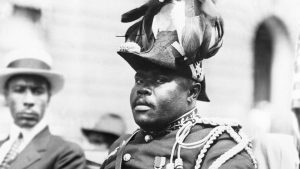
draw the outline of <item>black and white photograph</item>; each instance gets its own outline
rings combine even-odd
[[[98,0],[0,0],[0,169],[300,169],[300,0],[295,0],[114,0],[110,1]]]

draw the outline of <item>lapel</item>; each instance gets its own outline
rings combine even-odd
[[[51,135],[48,127],[44,128],[39,134],[36,135],[33,139],[25,148],[17,157],[17,159],[12,163],[11,168],[14,168],[23,169],[36,162],[41,159],[42,154],[47,150],[47,145],[50,139],[50,137]]]

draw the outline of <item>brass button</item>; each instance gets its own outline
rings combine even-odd
[[[149,142],[154,139],[153,138],[151,135],[146,135],[144,138],[145,142]]]
[[[127,153],[125,155],[124,153],[123,159],[126,163],[127,162],[131,159],[131,155]]]

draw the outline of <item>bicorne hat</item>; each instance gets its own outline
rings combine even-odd
[[[209,101],[205,89],[205,78],[202,63],[203,60],[214,56],[222,45],[223,29],[223,21],[220,15],[217,11],[214,1],[210,0],[149,0],[147,3],[122,15],[122,22],[130,22],[142,17],[141,20],[129,27],[125,35],[125,43],[121,45],[120,49],[117,53],[121,56],[130,64],[132,68],[136,70],[148,64],[153,64],[173,70],[177,73],[186,77],[193,79],[201,84],[201,91],[197,99],[203,101]]]

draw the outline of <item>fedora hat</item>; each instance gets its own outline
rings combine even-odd
[[[120,49],[117,53],[128,62],[131,67],[135,70],[142,68],[146,65],[152,64],[170,69],[183,76],[195,80],[201,84],[201,91],[197,99],[201,101],[209,101],[206,92],[206,86],[204,73],[202,65],[203,60],[214,56],[222,45],[223,31],[223,21],[220,15],[216,10],[214,1],[208,0],[149,0],[147,3],[122,15],[122,22],[130,22],[142,17],[142,19],[129,27],[125,35],[125,43],[121,45]]]
[[[119,115],[111,113],[108,113],[101,116],[100,116],[98,120],[93,127],[82,127],[81,129],[84,135],[87,136],[90,134],[88,133],[106,134],[112,135],[118,137],[126,133],[126,125],[124,121]]]
[[[51,86],[51,93],[54,94],[61,90],[64,84],[64,80],[63,76],[59,73],[52,70],[52,59],[49,53],[48,53],[43,49],[16,49],[9,52],[4,56],[5,60],[4,68],[0,68],[0,93],[3,94],[6,82],[9,78],[13,76],[22,74],[27,75],[37,75],[43,77],[48,80]]]

